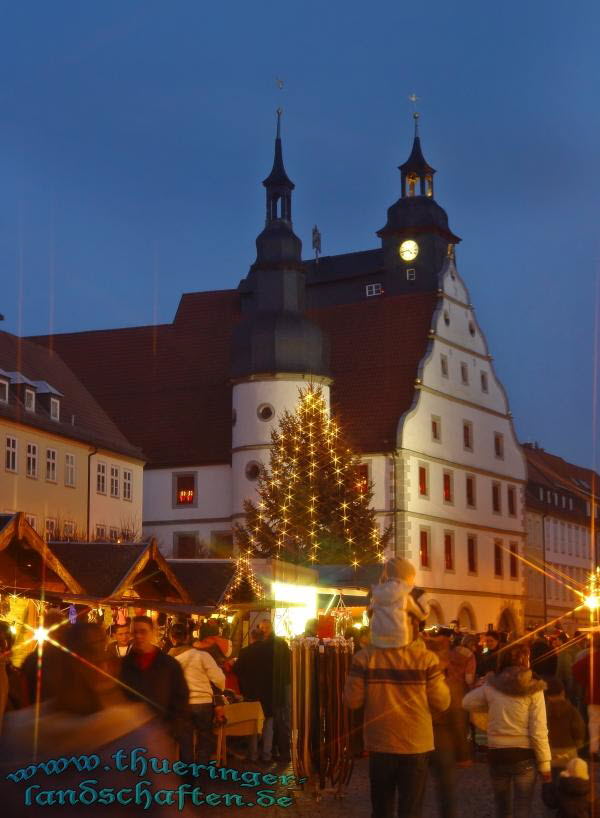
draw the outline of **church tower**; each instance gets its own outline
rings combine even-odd
[[[449,228],[447,214],[434,199],[434,179],[435,169],[429,165],[423,154],[418,129],[418,114],[414,113],[415,133],[411,154],[405,163],[399,166],[401,177],[401,196],[388,210],[387,224],[376,233],[382,239],[383,263],[388,277],[388,290],[395,293],[438,290],[439,278],[445,258],[453,255],[453,248],[460,240]]]
[[[278,110],[273,168],[263,183],[266,190],[266,224],[256,240],[257,256],[246,277],[239,285],[243,318],[234,331],[232,367],[233,391],[232,470],[234,519],[243,513],[243,499],[253,496],[259,464],[268,464],[271,433],[285,409],[294,411],[298,400],[298,390],[308,382],[322,383],[327,401],[329,394],[329,354],[327,341],[318,327],[306,318],[306,287],[305,274],[301,261],[301,241],[294,233],[292,225],[292,193],[295,186],[286,173],[283,161],[281,133],[281,110]]]

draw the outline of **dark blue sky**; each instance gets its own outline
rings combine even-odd
[[[457,259],[509,396],[519,435],[586,466],[593,461],[594,298],[599,266],[598,202],[600,107],[598,103],[600,10],[592,0],[486,3],[476,0],[366,3],[362,0],[222,2],[132,0],[5,2],[0,35],[0,256],[4,329],[29,334],[171,321],[181,292],[235,287],[254,258],[254,240],[265,218],[262,181],[271,166],[275,106],[284,106],[284,152],[288,173],[295,182],[294,222],[308,256],[312,224],[320,225],[325,255],[374,247],[389,205],[400,195],[397,165],[409,155],[412,127],[408,95],[414,90],[421,96],[421,133],[426,159],[437,168],[436,198],[448,211],[452,229],[463,238]],[[284,92],[276,90],[276,75],[286,80]]]

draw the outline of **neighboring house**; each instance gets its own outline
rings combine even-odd
[[[141,452],[131,445],[102,408],[57,354],[39,345],[2,332],[0,336],[0,444],[2,448],[2,461],[0,465],[0,512],[22,511],[36,531],[45,538],[118,539],[141,533],[143,478],[143,461]]]
[[[587,609],[573,610],[582,603],[580,594],[588,585],[590,573],[596,568],[600,540],[598,535],[600,491],[600,476],[595,472],[570,463],[534,444],[524,444],[523,449],[527,459],[528,479],[526,496],[527,538],[526,556],[532,564],[527,570],[526,624],[537,625],[561,617],[560,622],[571,627],[590,623]]]
[[[465,627],[484,629],[490,624],[514,631],[523,620],[523,574],[519,560],[524,546],[524,460],[515,437],[506,395],[493,370],[487,347],[453,257],[459,238],[450,231],[446,213],[434,200],[433,168],[425,161],[416,133],[410,158],[401,166],[401,197],[391,206],[376,249],[302,261],[300,239],[293,233],[291,217],[293,184],[285,172],[278,121],[273,168],[265,180],[267,224],[256,240],[257,258],[236,290],[183,294],[173,323],[151,327],[55,335],[51,342],[129,440],[142,449],[149,459],[144,476],[144,530],[157,538],[165,554],[186,557],[232,554],[232,525],[243,516],[243,499],[254,496],[258,464],[268,462],[270,435],[284,410],[294,410],[299,388],[308,381],[319,383],[362,461],[365,477],[374,482],[373,502],[382,526],[393,525],[393,550],[416,562],[419,582],[431,591],[434,618],[447,622],[457,616]]]

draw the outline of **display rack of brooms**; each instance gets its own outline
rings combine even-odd
[[[318,798],[322,790],[329,786],[334,788],[337,796],[341,797],[352,773],[353,763],[351,744],[351,721],[350,712],[343,702],[344,685],[352,661],[353,641],[341,638],[321,639],[308,637],[292,639],[292,716],[291,720],[292,760],[295,774],[298,779],[306,779],[306,784]]]

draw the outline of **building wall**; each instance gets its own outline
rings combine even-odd
[[[511,560],[509,552],[512,545],[520,556],[524,554],[524,488],[526,476],[524,457],[515,436],[505,391],[495,375],[483,333],[477,324],[467,291],[450,259],[441,277],[440,302],[433,319],[429,347],[419,369],[413,405],[400,422],[398,432],[399,458],[404,484],[397,488],[398,517],[396,551],[409,557],[418,569],[417,581],[439,599],[447,623],[466,605],[470,605],[476,628],[483,629],[490,623],[497,627],[503,610],[508,609],[518,629],[523,625],[524,567],[518,558]],[[468,571],[467,537],[474,538],[476,557],[475,571]],[[423,566],[420,553],[422,530],[428,535],[429,567]],[[473,479],[475,507],[467,506],[466,477]],[[445,536],[453,548],[452,567],[446,567]],[[471,448],[465,448],[463,428],[465,422],[471,425]],[[444,474],[450,475],[452,490],[450,501],[444,497]],[[493,510],[492,485],[499,487],[500,511]],[[419,469],[424,468],[427,476],[426,495],[421,494]],[[501,573],[496,573],[495,547],[498,543],[501,556]],[[514,492],[514,514],[508,512],[508,489]],[[495,434],[501,435],[501,457],[495,451]],[[432,418],[437,421],[439,440],[433,435]],[[482,371],[486,377],[485,389],[482,384]]]
[[[103,538],[115,539],[115,533],[119,539],[139,538],[142,534],[142,516],[144,483],[142,462],[101,449],[90,458],[90,538],[105,539]],[[104,494],[98,490],[98,464],[104,464],[106,468],[106,486]],[[125,499],[124,472],[129,472],[131,476],[131,499]],[[111,492],[111,468],[117,469],[115,497]]]
[[[2,448],[2,460],[0,466],[0,505],[3,511],[23,511],[41,534],[47,531],[47,521],[58,529],[59,537],[64,531],[65,523],[73,526],[78,537],[87,538],[88,480],[88,457],[95,447],[27,426],[6,421],[0,421],[0,444]],[[95,454],[92,458],[92,478],[90,498],[91,536],[94,536],[96,522],[102,521],[108,531],[111,527],[121,529],[121,522],[126,519],[137,519],[140,531],[143,483],[141,462],[111,452],[102,452],[101,457],[108,465],[113,464],[119,468],[121,476],[124,468],[132,471],[132,502],[97,497],[95,490]],[[7,469],[6,437],[17,438],[17,471],[13,472]],[[37,477],[27,476],[27,444],[37,445]],[[56,479],[47,479],[47,450],[56,451]],[[68,485],[66,455],[74,456],[74,486]]]

